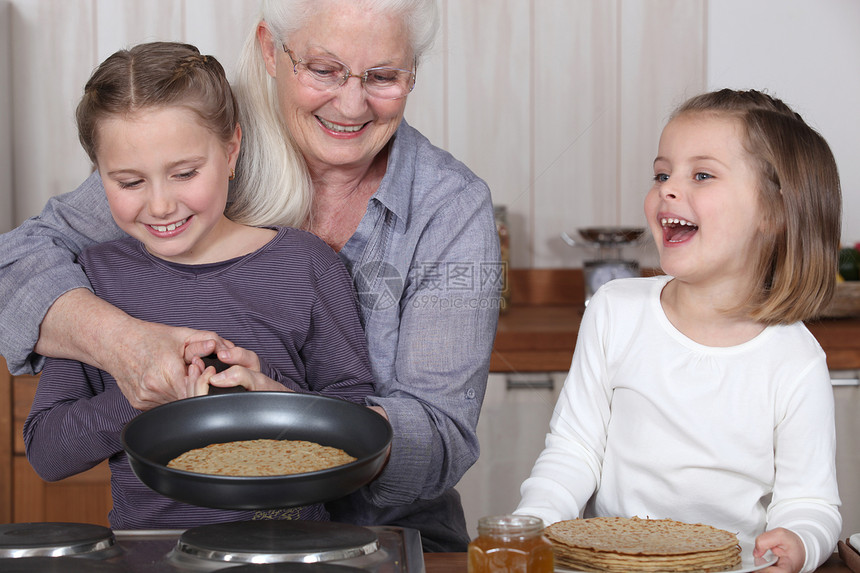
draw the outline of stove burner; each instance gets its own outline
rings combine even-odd
[[[6,560],[2,564],[3,573],[124,573],[128,570],[121,565],[89,559],[84,557],[54,557],[43,556],[39,557],[26,557]]]
[[[342,565],[321,563],[272,563],[263,565],[253,564],[248,564],[237,567],[233,567],[229,568],[230,573],[361,573],[362,570],[354,567]]]
[[[313,563],[348,559],[367,555],[376,551],[379,547],[378,535],[372,530],[358,526],[332,522],[273,520],[215,524],[195,527],[183,532],[177,544],[176,551],[203,559],[236,563],[273,563],[290,562]]]
[[[0,524],[0,557],[11,557],[20,558],[46,556],[52,557],[87,554],[103,550],[114,545],[115,539],[111,530],[102,526],[90,524],[54,522],[36,522],[32,523]]]

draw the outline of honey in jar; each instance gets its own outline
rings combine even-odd
[[[478,535],[468,546],[468,573],[554,573],[554,560],[551,542],[543,534],[544,525],[541,519],[532,516],[520,515],[499,515],[479,518]]]

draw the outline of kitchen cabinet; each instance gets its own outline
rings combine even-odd
[[[860,376],[860,370],[833,372],[837,445],[836,459],[837,477],[842,505],[841,510],[843,525],[841,539],[860,531],[860,415],[860,387],[857,383]]]
[[[4,357],[0,356],[0,522],[6,523],[12,521],[12,471],[13,448],[12,444],[13,436],[12,411],[12,378],[9,374]]]
[[[57,482],[44,482],[34,471],[25,457],[23,434],[23,425],[28,413],[37,387],[38,376],[17,376],[11,378],[12,450],[9,479],[11,488],[11,507],[0,508],[6,522],[62,521],[92,523],[108,526],[107,514],[112,504],[110,490],[110,474],[106,461],[88,471]]]
[[[471,539],[477,536],[477,523],[480,516],[511,513],[519,502],[519,486],[528,475],[543,445],[555,404],[567,373],[563,372],[536,372],[527,374],[507,373],[490,373],[487,389],[477,429],[481,447],[481,456],[456,487],[461,496]]]

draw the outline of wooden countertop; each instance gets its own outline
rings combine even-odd
[[[429,553],[424,555],[426,573],[467,573],[467,558],[466,553]],[[826,563],[816,570],[819,573],[852,573],[851,569],[845,565],[839,557],[834,554]]]
[[[512,298],[512,306],[500,316],[490,367],[491,372],[520,372],[565,371],[569,369],[581,319],[584,310],[582,278],[580,269],[532,269],[519,271],[514,269],[510,271]],[[860,318],[841,318],[837,319],[824,319],[808,323],[808,327],[827,353],[828,365],[831,370],[860,370]]]

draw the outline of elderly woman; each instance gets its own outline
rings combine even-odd
[[[499,253],[488,186],[461,163],[433,145],[403,120],[406,98],[414,86],[418,64],[439,26],[435,0],[269,0],[242,56],[237,84],[245,142],[234,183],[256,193],[254,201],[229,206],[230,217],[253,225],[301,225],[324,239],[345,260],[358,288],[377,392],[367,403],[389,419],[395,434],[386,469],[367,487],[328,506],[333,520],[362,524],[407,526],[421,530],[425,551],[465,550],[468,538],[459,497],[453,487],[479,455],[475,429],[484,393],[498,312]],[[184,379],[187,359],[219,349],[222,361],[237,361],[216,334],[138,321],[94,296],[74,257],[84,246],[122,236],[111,218],[97,173],[72,193],[52,199],[40,215],[0,238],[0,290],[0,350],[14,373],[39,371],[44,356],[73,358],[111,372],[134,407],[144,409],[193,394]]]

